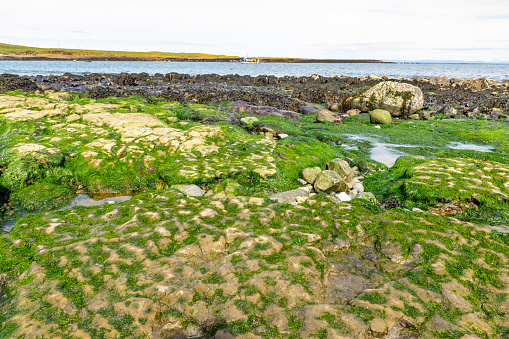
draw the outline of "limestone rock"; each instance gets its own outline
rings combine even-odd
[[[302,171],[302,177],[307,183],[314,184],[315,181],[317,176],[321,171],[322,170],[318,167],[314,167],[310,168],[306,168],[303,170]]]
[[[346,183],[352,181],[354,176],[349,164],[344,160],[337,158],[329,161],[326,165],[328,170],[334,171],[340,175]]]
[[[282,192],[269,196],[269,198],[273,201],[280,203],[288,203],[297,202],[296,198],[301,197],[305,197],[305,198],[309,197],[309,192],[303,189],[297,189],[293,190]]]
[[[349,188],[343,179],[336,171],[326,170],[319,173],[316,178],[314,186],[316,191],[319,192],[331,193],[338,192],[344,192]]]
[[[387,81],[378,84],[355,97],[347,100],[351,108],[356,108],[363,112],[367,112],[376,109],[383,109],[389,111],[392,116],[405,116],[419,111],[423,106],[424,99],[421,89],[411,84]]]
[[[392,123],[392,119],[391,115],[388,111],[380,109],[376,109],[370,112],[370,122],[374,124],[390,124]]]

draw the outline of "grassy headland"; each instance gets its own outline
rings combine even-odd
[[[219,55],[200,53],[186,53],[182,52],[178,53],[153,51],[147,52],[119,51],[92,50],[78,49],[50,48],[42,48],[0,43],[0,60],[63,60],[67,59],[86,60],[133,61],[228,61],[232,62],[239,61],[242,57],[236,56]],[[261,58],[261,62],[312,63],[378,63],[383,61],[376,60],[316,59],[288,58]]]

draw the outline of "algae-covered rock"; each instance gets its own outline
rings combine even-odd
[[[318,192],[332,193],[337,192],[345,192],[348,188],[348,186],[344,180],[341,175],[334,171],[329,170],[325,170],[320,172],[317,176],[314,185],[315,190]]]
[[[346,183],[352,181],[354,176],[349,164],[344,160],[337,158],[329,161],[326,165],[328,170],[333,171],[339,174],[343,179]]]
[[[370,112],[370,122],[374,124],[390,124],[392,123],[392,119],[391,115],[388,111],[380,109],[376,109]]]
[[[307,168],[303,169],[301,173],[302,177],[306,182],[310,184],[314,184],[315,181],[318,174],[319,172],[320,174],[321,170],[319,167],[314,167],[310,168]]]
[[[260,124],[260,121],[255,117],[245,117],[240,119],[241,121],[248,130],[254,129],[256,127]]]
[[[24,210],[31,211],[37,211],[51,209],[66,205],[74,195],[73,190],[66,186],[47,183],[37,183],[17,191],[10,196],[10,203]]]
[[[362,192],[358,194],[356,198],[359,199],[365,200],[373,204],[378,204],[378,201],[375,196],[372,192]]]
[[[283,134],[284,132],[283,128],[279,125],[274,123],[263,123],[256,127],[257,130],[262,132],[265,133],[269,133],[276,137],[280,134]]]
[[[213,188],[213,193],[221,193],[221,192],[225,194],[225,196],[237,196],[246,194],[247,190],[240,184],[234,180],[230,179],[226,179],[217,185]]]
[[[412,114],[420,110],[423,106],[424,101],[422,91],[417,87],[410,84],[388,81],[379,83],[355,97],[348,100],[351,108],[357,108],[363,112],[367,112],[376,109],[380,109],[387,110],[393,116],[404,116]]]

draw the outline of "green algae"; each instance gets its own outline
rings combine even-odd
[[[336,311],[354,314],[368,325],[375,318],[390,319],[390,312],[399,312],[413,319],[420,311],[424,320],[416,326],[423,333],[427,332],[423,324],[435,314],[451,322],[458,322],[465,313],[447,302],[439,302],[426,298],[418,288],[441,294],[442,285],[454,281],[468,290],[471,296],[465,300],[489,321],[494,333],[503,333],[505,312],[497,310],[504,301],[499,295],[507,280],[508,236],[487,232],[477,225],[442,216],[399,209],[384,211],[369,202],[355,201],[337,206],[329,203],[325,195],[317,195],[310,202],[297,206],[272,204],[263,198],[255,204],[241,198],[189,198],[164,189],[153,191],[161,184],[196,183],[225,192],[233,179],[251,194],[295,188],[302,168],[314,166],[323,168],[329,159],[351,157],[356,164],[366,160],[366,151],[341,149],[336,143],[346,141],[344,133],[367,133],[399,143],[418,143],[420,138],[438,151],[433,152],[417,147],[410,152],[433,159],[402,158],[389,170],[368,160],[376,174],[364,166],[365,186],[376,194],[380,202],[395,196],[407,207],[429,208],[442,203],[470,202],[484,184],[469,186],[473,178],[491,182],[502,194],[488,190],[479,200],[478,208],[458,216],[481,223],[487,222],[478,216],[508,211],[506,201],[498,199],[507,193],[500,170],[507,167],[506,140],[497,142],[494,151],[479,161],[479,152],[445,149],[449,141],[492,142],[482,128],[490,128],[498,137],[506,134],[506,125],[483,122],[449,124],[445,122],[403,122],[377,130],[349,119],[345,125],[317,125],[310,116],[296,122],[261,116],[260,121],[278,123],[290,137],[275,142],[274,148],[256,143],[264,138],[248,134],[239,128],[219,123],[220,136],[205,137],[205,145],[219,145],[222,149],[204,156],[200,152],[160,157],[161,148],[143,148],[143,154],[156,158],[152,164],[138,161],[119,163],[116,154],[108,157],[100,152],[91,159],[105,159],[96,168],[79,155],[98,135],[94,124],[86,121],[78,132],[45,127],[37,140],[29,136],[41,127],[34,126],[19,134],[9,132],[4,150],[10,150],[26,137],[49,148],[59,147],[60,161],[23,159],[35,169],[26,171],[30,176],[13,176],[15,159],[6,152],[2,178],[13,191],[11,198],[50,183],[50,188],[81,184],[92,192],[146,192],[116,206],[83,207],[30,215],[20,219],[11,234],[0,236],[0,272],[11,272],[8,280],[11,296],[2,302],[2,334],[12,335],[28,330],[13,318],[17,311],[38,326],[56,324],[55,335],[66,336],[70,325],[96,338],[115,332],[121,337],[147,336],[145,325],[159,327],[177,318],[184,332],[202,324],[198,318],[175,309],[193,310],[203,303],[223,320],[220,325],[235,334],[252,333],[268,338],[281,336],[281,329],[271,323],[273,315],[260,315],[275,307],[292,308],[287,315],[288,337],[330,336],[336,330],[348,333],[350,329],[331,310],[315,316],[318,332],[306,333],[307,325],[297,313],[319,302],[300,299],[276,289],[284,281],[311,297],[331,293],[318,288],[330,280],[331,263],[347,265],[345,272],[359,272],[381,290],[352,300],[347,307]],[[166,127],[165,117],[176,113],[174,104],[154,104],[137,98],[109,99],[101,102],[116,105],[112,113],[142,112],[156,116]],[[235,165],[228,158],[245,159],[252,154],[275,159],[275,176],[262,177],[254,171],[264,160],[251,163],[235,173],[207,173],[206,166],[215,160],[227,169]],[[131,298],[142,298],[169,305],[166,312],[154,306],[135,316],[126,309],[138,304]],[[188,290],[176,303],[159,294],[157,284]],[[383,281],[393,283],[407,296],[401,307],[385,305],[394,298]],[[246,318],[226,321],[220,313],[229,301]],[[32,310],[15,307],[19,291],[38,291],[30,297]],[[48,301],[51,290],[61,293],[72,311],[68,313]],[[122,136],[115,128],[103,125],[101,135],[122,144]],[[464,170],[451,176],[460,189],[441,189],[452,180],[443,170],[461,165]],[[191,104],[181,109],[221,115],[212,106],[200,107]],[[94,310],[87,308],[94,299],[94,295],[105,295],[104,307]],[[350,247],[339,251],[329,246],[336,239],[349,239]],[[197,177],[189,177],[179,173],[182,166],[196,166]],[[237,228],[243,235],[225,243],[228,228]],[[201,125],[191,121],[188,125],[170,124],[182,131],[192,131]],[[79,136],[78,141],[49,141],[55,137],[60,138],[70,133]],[[425,182],[416,182],[422,171],[432,177]],[[225,292],[230,281],[238,284],[236,291]],[[445,255],[444,272],[435,271],[440,263]],[[40,266],[31,273],[26,272],[32,263]],[[38,124],[55,125],[44,117]],[[101,326],[93,318],[99,316],[105,319]],[[86,308],[87,316],[79,317],[79,310]],[[462,325],[463,333],[477,333]],[[413,254],[416,244],[422,249],[418,255]],[[116,287],[116,280],[131,293]],[[22,239],[21,245],[14,245],[13,239]],[[194,285],[198,281],[212,290]],[[42,281],[37,281],[40,272],[46,276]],[[127,310],[118,312],[119,303]],[[232,264],[224,271],[217,268]],[[359,271],[348,265],[360,265]],[[467,213],[478,213],[477,219]],[[204,213],[208,208],[216,214]]]

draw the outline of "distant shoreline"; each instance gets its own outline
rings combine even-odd
[[[242,58],[234,57],[222,57],[218,58],[200,57],[152,57],[114,56],[65,55],[42,55],[20,54],[0,54],[0,61],[4,60],[7,61],[72,61],[74,60],[83,62],[94,61],[139,61],[162,62],[240,62]],[[392,63],[379,60],[340,59],[312,59],[290,58],[261,58],[259,63]]]

